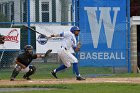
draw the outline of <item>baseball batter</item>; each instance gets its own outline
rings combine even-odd
[[[70,67],[72,62],[73,66],[73,69],[76,74],[76,80],[85,80],[85,78],[81,77],[78,69],[78,61],[76,57],[70,52],[70,48],[72,47],[76,53],[78,51],[80,50],[79,44],[78,46],[76,39],[76,36],[78,36],[80,31],[79,27],[75,26],[71,28],[69,32],[63,32],[59,34],[53,35],[50,36],[53,37],[63,37],[63,41],[61,47],[58,51],[58,55],[62,61],[64,63],[57,68],[55,69],[50,73],[56,78],[58,78],[56,74],[58,72],[65,69]]]
[[[26,45],[24,48],[24,53],[20,54],[16,59],[16,65],[14,69],[10,78],[10,81],[14,81],[16,77],[19,73],[21,71],[26,72],[26,74],[22,77],[27,80],[31,80],[30,76],[35,73],[36,69],[37,68],[29,63],[31,63],[33,59],[40,58],[48,56],[48,54],[53,50],[49,49],[45,54],[46,55],[33,54],[33,47],[30,45]]]

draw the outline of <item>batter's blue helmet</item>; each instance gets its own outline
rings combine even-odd
[[[73,33],[76,31],[80,31],[79,27],[75,26],[71,27],[70,31]]]

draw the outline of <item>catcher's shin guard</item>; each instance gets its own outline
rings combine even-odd
[[[28,67],[31,69],[22,77],[25,79],[30,80],[29,77],[30,76],[36,72],[36,68],[37,67],[33,66]]]
[[[19,70],[18,72],[16,68],[15,68],[12,73],[11,78],[11,79],[15,79],[16,77],[19,73]]]

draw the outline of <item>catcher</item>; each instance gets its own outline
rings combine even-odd
[[[63,32],[59,34],[53,35],[50,36],[53,37],[63,37],[63,41],[61,47],[58,51],[58,55],[62,61],[64,63],[58,67],[59,68],[54,69],[51,73],[56,79],[57,77],[56,73],[60,71],[70,67],[72,62],[74,72],[76,73],[76,80],[85,80],[85,78],[81,77],[81,76],[78,69],[78,60],[70,51],[71,46],[73,48],[75,52],[78,52],[80,49],[80,43],[77,43],[76,38],[79,34],[80,30],[79,27],[75,26],[73,26],[70,30],[69,32]]]
[[[22,77],[27,80],[31,80],[30,76],[35,73],[36,69],[36,67],[32,65],[30,65],[31,61],[34,59],[38,58],[42,58],[48,56],[48,54],[52,52],[52,50],[50,49],[44,54],[46,55],[33,54],[33,47],[30,45],[26,45],[24,48],[24,53],[20,54],[16,59],[16,65],[14,69],[10,78],[10,81],[14,81],[16,77],[19,73],[21,71],[26,72],[24,76]]]

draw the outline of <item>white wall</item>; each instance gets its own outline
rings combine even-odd
[[[62,37],[58,37],[50,38],[47,43],[43,45],[38,42],[39,41],[42,39],[38,39],[39,35],[39,34],[36,33],[36,53],[45,53],[48,49],[52,49],[52,53],[57,53],[58,49],[62,48],[61,47],[61,44],[63,40],[63,38]],[[44,34],[48,36],[52,35],[53,34],[58,34],[62,32],[66,32],[70,30],[69,29],[72,27],[70,26],[49,26],[41,25],[43,26],[38,25],[38,27],[36,24],[36,30],[43,34]],[[72,48],[71,49],[72,54],[74,52]],[[41,38],[44,39],[46,38]],[[58,46],[55,46],[56,45]]]
[[[35,17],[36,13],[35,8],[35,0],[31,0],[30,3],[30,12],[31,10],[30,15],[30,20],[31,22],[35,22]]]
[[[56,22],[61,22],[61,0],[56,0]]]
[[[13,0],[15,1],[14,4],[14,21],[16,22],[20,22],[20,0]]]
[[[134,25],[140,25],[140,16],[132,16],[130,20],[131,22],[130,21],[131,26]]]
[[[72,9],[71,11],[71,5],[73,4],[69,3],[68,8],[68,22],[71,22],[71,13]]]

